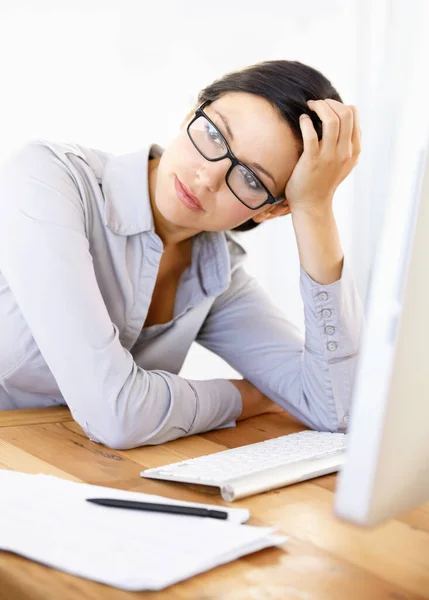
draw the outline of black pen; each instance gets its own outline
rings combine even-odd
[[[226,520],[229,517],[227,512],[198,507],[170,504],[165,504],[145,502],[105,498],[88,498],[85,500],[99,505],[111,507],[115,507],[158,512],[179,514],[191,516],[208,517]]]

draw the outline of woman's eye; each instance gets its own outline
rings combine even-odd
[[[213,142],[222,144],[222,141],[219,134],[216,129],[215,129],[207,122],[205,125],[205,130],[209,137]]]
[[[262,189],[263,189],[260,183],[251,173],[246,170],[243,170],[242,174],[246,185],[253,191],[258,191]]]

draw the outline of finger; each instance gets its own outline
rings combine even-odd
[[[322,122],[321,154],[322,153],[326,155],[335,154],[340,128],[340,122],[338,116],[328,104],[322,100],[315,101],[311,101],[307,102],[309,108],[315,112]]]
[[[304,151],[309,157],[314,157],[318,156],[319,152],[319,142],[318,138],[317,133],[314,127],[311,119],[307,114],[301,114],[299,121],[300,125],[303,139]]]
[[[337,157],[343,162],[349,161],[352,157],[353,152],[352,141],[352,136],[354,124],[354,113],[350,106],[345,105],[338,101],[331,99],[326,99],[325,101],[336,113],[340,121],[340,130],[337,145]]]
[[[358,109],[352,105],[349,107],[353,110],[354,116],[354,120],[352,137],[353,155],[354,159],[358,157],[361,151],[361,143],[362,131],[360,125],[360,121]]]

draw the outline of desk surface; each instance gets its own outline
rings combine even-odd
[[[234,502],[233,506],[250,508],[250,524],[278,527],[278,531],[291,537],[283,546],[267,549],[222,566],[159,592],[125,592],[60,572],[9,553],[0,552],[0,598],[10,600],[99,600],[139,598],[163,600],[263,600],[401,600],[429,598],[429,504],[404,515],[400,518],[373,530],[364,531],[333,518],[332,507],[336,476],[330,475]],[[301,430],[302,426],[286,414],[264,415],[238,423],[237,427],[177,440],[161,446],[146,447],[125,451],[113,450],[89,441],[65,407],[0,412],[0,467],[30,473],[45,473],[72,480],[136,491],[158,494],[173,498],[226,505],[213,489],[139,478],[140,470],[271,438]]]

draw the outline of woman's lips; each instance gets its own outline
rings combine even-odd
[[[202,206],[198,200],[188,192],[185,186],[181,183],[179,179],[175,175],[175,187],[176,193],[179,199],[185,206],[191,210],[198,211],[200,212],[204,210]]]

